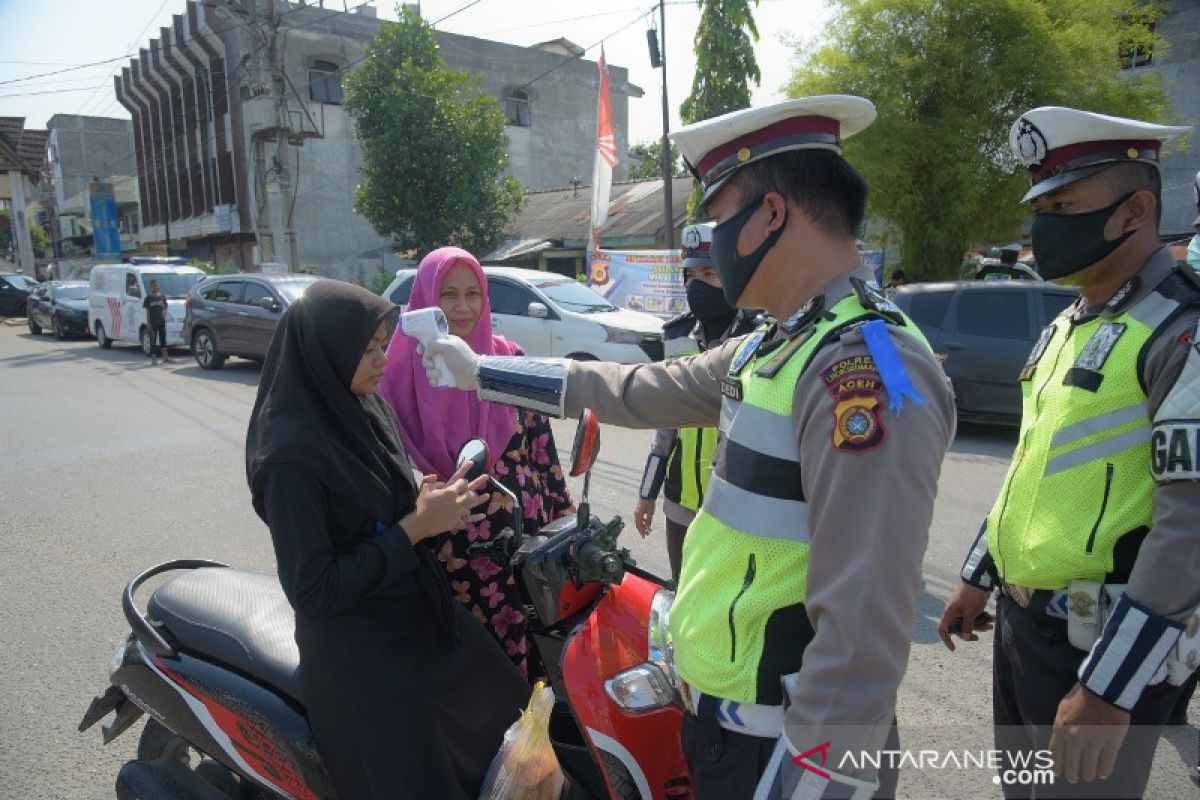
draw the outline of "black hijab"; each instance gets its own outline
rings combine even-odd
[[[331,492],[352,506],[373,514],[374,519],[389,526],[412,508],[415,492],[411,469],[404,453],[394,412],[379,395],[355,396],[349,388],[356,369],[381,322],[392,323],[399,309],[391,302],[360,287],[340,281],[322,280],[311,286],[283,315],[266,357],[246,439],[247,477],[257,514],[263,517],[260,477],[270,464],[289,464],[321,480]]]

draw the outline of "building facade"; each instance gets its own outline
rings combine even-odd
[[[170,28],[163,28],[114,81],[118,100],[130,112],[141,203],[143,244],[172,242],[170,250],[241,269],[270,261],[341,277],[356,277],[377,266],[389,246],[352,207],[363,166],[352,120],[342,106],[341,78],[362,58],[364,49],[384,24],[366,3],[349,12],[281,0],[189,0]],[[570,44],[560,41],[528,48],[437,32],[442,58],[451,69],[480,73],[483,88],[504,104],[509,117],[509,172],[530,190],[564,185],[590,171],[595,147],[595,113],[598,78],[596,63],[573,57]],[[628,97],[641,95],[621,67],[609,67],[619,152],[628,149]],[[277,37],[267,35],[272,23],[279,25]]]
[[[1200,0],[1166,0],[1163,5],[1164,13],[1156,29],[1169,46],[1165,53],[1129,53],[1127,64],[1131,75],[1144,71],[1158,74],[1172,104],[1172,110],[1178,123],[1200,126]],[[1200,128],[1196,128],[1183,151],[1169,144],[1162,157],[1163,210],[1160,229],[1165,239],[1189,237],[1194,233],[1192,223],[1196,216],[1196,205],[1192,190],[1193,182],[1200,167]]]
[[[127,252],[137,249],[136,235],[139,228],[137,171],[134,149],[133,126],[130,120],[117,118],[56,114],[47,123],[48,135],[38,195],[48,217],[52,247],[55,257],[79,255],[89,247],[91,236],[89,188],[94,180],[112,184],[120,213],[122,250]]]
[[[33,201],[39,174],[39,167],[48,135],[46,131],[26,128],[22,117],[0,117],[0,210],[7,212],[12,242],[11,252],[0,252],[0,257],[13,263],[21,273],[36,278],[36,259],[41,253],[35,253],[29,229],[30,225],[38,223],[36,206]]]

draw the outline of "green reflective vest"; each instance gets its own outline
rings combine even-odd
[[[1021,374],[1023,409],[1019,442],[999,496],[987,520],[988,548],[1003,581],[1036,589],[1062,589],[1073,579],[1102,580],[1114,569],[1115,549],[1122,536],[1144,534],[1152,524],[1154,482],[1151,475],[1151,425],[1146,392],[1140,382],[1140,356],[1156,334],[1184,305],[1161,290],[1177,278],[1173,277],[1114,317],[1099,316],[1075,325],[1066,312],[1044,330]]]
[[[675,444],[668,457],[664,493],[667,498],[694,512],[701,507],[708,486],[719,433],[716,428],[679,428]],[[698,354],[701,350],[679,353],[677,357]]]
[[[685,538],[680,583],[670,617],[677,673],[697,690],[730,701],[776,705],[783,701],[780,677],[798,671],[803,651],[814,634],[804,608],[809,548],[809,514],[801,486],[801,465],[792,407],[797,383],[819,349],[848,326],[881,315],[866,308],[854,293],[836,303],[810,327],[782,345],[756,351],[762,333],[750,336],[737,348],[727,380],[741,380],[741,400],[726,394],[722,406],[720,429],[724,442],[701,507]]]

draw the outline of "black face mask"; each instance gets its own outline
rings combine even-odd
[[[1031,233],[1033,250],[1038,273],[1046,280],[1057,280],[1080,271],[1100,261],[1114,251],[1137,231],[1130,231],[1111,241],[1104,239],[1104,229],[1115,210],[1132,196],[1130,192],[1109,206],[1095,211],[1078,214],[1059,214],[1039,213],[1034,216]]]
[[[739,255],[737,245],[741,231],[750,218],[758,209],[766,194],[757,197],[734,216],[714,227],[712,233],[711,256],[722,282],[724,295],[731,305],[735,305],[767,253],[777,242],[786,226],[786,210],[783,224],[769,235],[765,241],[751,253],[745,256]]]
[[[726,300],[722,289],[714,286],[702,280],[693,279],[686,288],[686,292],[689,308],[693,314],[700,322],[705,323],[731,317],[734,311]]]

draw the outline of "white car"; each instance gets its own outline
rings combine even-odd
[[[662,321],[653,315],[619,308],[577,280],[551,272],[505,267],[485,266],[494,332],[520,345],[530,357],[567,357],[579,360],[599,360],[623,363],[639,363],[663,360]],[[382,294],[401,307],[408,302],[416,269],[402,269]]]
[[[188,290],[206,274],[196,267],[179,265],[175,259],[139,259],[128,264],[98,264],[91,269],[88,308],[88,326],[102,348],[110,348],[113,341],[139,343],[144,353],[150,354],[152,347],[143,304],[151,280],[156,280],[167,299],[166,326],[166,343],[168,347],[186,345],[182,333],[185,316],[185,300]]]

